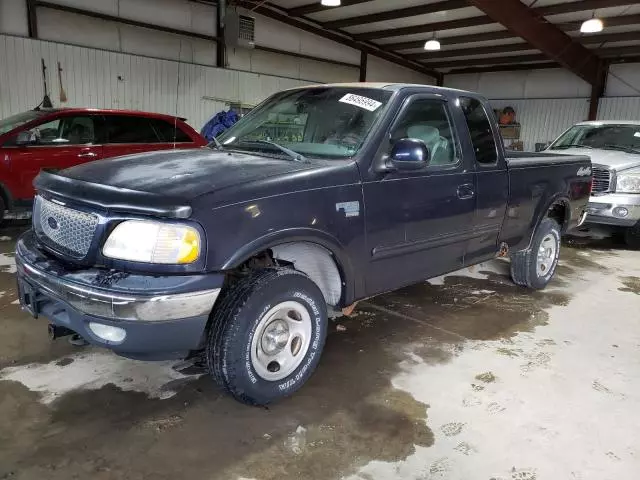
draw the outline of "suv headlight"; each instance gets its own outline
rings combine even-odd
[[[616,192],[623,193],[640,193],[640,170],[636,170],[638,169],[620,173],[617,175],[616,188]]]
[[[189,226],[150,221],[129,220],[119,224],[109,236],[103,248],[103,255],[109,258],[148,263],[165,264],[187,264],[195,262],[200,257],[201,241],[199,232],[194,228]]]

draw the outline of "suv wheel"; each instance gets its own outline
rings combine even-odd
[[[511,276],[515,284],[535,289],[542,289],[548,284],[556,270],[560,248],[560,228],[557,222],[550,218],[544,218],[535,231],[530,249],[517,252],[511,256]]]
[[[317,285],[304,274],[293,269],[270,268],[255,272],[239,281],[228,289],[214,310],[206,348],[206,356],[209,372],[221,387],[241,402],[252,405],[265,405],[292,394],[300,388],[312,374],[318,364],[327,333],[327,311],[324,298]]]
[[[640,250],[640,221],[632,227],[625,229],[625,244],[632,249],[636,250]]]

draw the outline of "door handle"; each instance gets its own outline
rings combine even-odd
[[[457,187],[457,195],[459,199],[470,199],[474,197],[475,193],[473,184],[464,184]]]
[[[82,158],[92,158],[97,157],[97,154],[93,152],[85,152],[77,155],[77,157]]]

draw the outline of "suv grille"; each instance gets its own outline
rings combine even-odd
[[[611,173],[608,169],[600,167],[593,166],[592,169],[593,182],[592,187],[592,193],[599,193],[608,192],[610,189],[611,177]]]
[[[99,220],[97,216],[72,209],[55,203],[38,196],[35,200],[33,220],[35,230],[40,240],[47,245],[73,257],[80,258],[86,256],[89,251]]]

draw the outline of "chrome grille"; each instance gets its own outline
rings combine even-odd
[[[99,221],[97,216],[72,209],[37,196],[34,207],[34,227],[40,239],[46,244],[63,252],[75,257],[84,257],[88,253]]]
[[[592,193],[599,193],[608,192],[610,189],[611,177],[611,173],[608,169],[600,167],[594,166],[592,168],[592,175],[593,179],[592,188]]]

